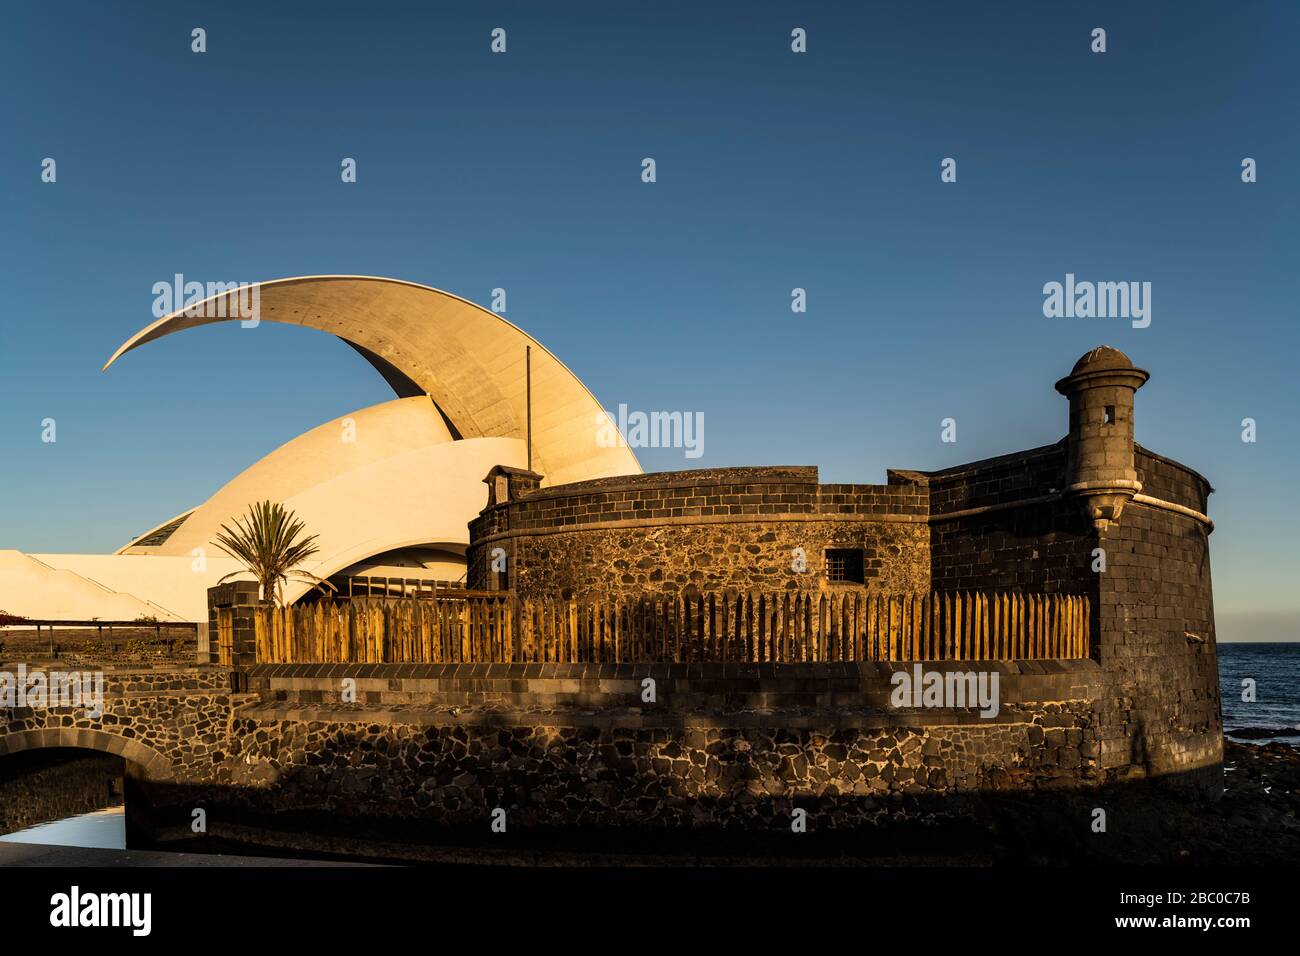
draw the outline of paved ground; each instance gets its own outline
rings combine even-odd
[[[0,866],[5,867],[246,867],[328,867],[362,865],[327,861],[287,859],[279,858],[103,849],[12,843],[0,843]]]

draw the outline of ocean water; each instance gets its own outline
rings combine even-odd
[[[1276,741],[1300,747],[1300,643],[1228,643],[1217,646],[1225,737],[1244,742],[1264,743]],[[1255,701],[1243,701],[1243,682],[1246,678],[1255,681]]]

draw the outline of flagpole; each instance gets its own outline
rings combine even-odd
[[[526,346],[526,407],[527,429],[527,469],[532,472],[532,426],[531,403],[531,346]]]

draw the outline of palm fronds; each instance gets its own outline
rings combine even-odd
[[[318,535],[302,536],[306,525],[280,503],[261,501],[250,506],[247,515],[234,519],[234,528],[224,524],[213,542],[221,549],[244,564],[247,571],[257,579],[262,588],[263,599],[279,603],[281,583],[291,578],[310,581],[320,586],[326,583],[297,567],[320,551],[315,544]],[[233,576],[243,571],[224,576],[221,581]]]

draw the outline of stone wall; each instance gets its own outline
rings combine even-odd
[[[825,588],[827,548],[863,548],[867,587],[883,591],[969,590],[1083,594],[1092,599],[1092,658],[1100,663],[1106,686],[1098,712],[1107,769],[1134,775],[1160,776],[1204,769],[1213,778],[1222,753],[1208,550],[1207,481],[1189,468],[1133,445],[1134,470],[1143,485],[1141,493],[1106,530],[1099,530],[1080,500],[1069,495],[1068,441],[1052,445],[935,472],[891,471],[885,486],[820,485],[814,468],[726,469],[637,476],[549,488],[523,487],[511,501],[493,502],[471,526],[471,583],[486,583],[477,570],[492,547],[505,549],[510,573],[496,585],[513,587],[522,595],[615,596],[702,591]],[[791,572],[793,549],[802,547],[808,562],[805,574]],[[1093,570],[1099,548],[1106,552],[1106,571]]]
[[[471,525],[468,578],[473,588],[505,584],[524,596],[630,596],[677,593],[693,585],[703,590],[782,590],[827,587],[825,552],[829,547],[864,550],[864,580],[869,588],[887,591],[924,591],[930,588],[925,489],[906,481],[882,485],[821,485],[815,467],[706,469],[700,470],[613,478],[532,491],[517,500],[489,506]],[[496,581],[487,572],[493,547],[506,552],[508,580]],[[795,571],[796,549],[802,549],[805,570]]]
[[[1133,776],[1133,760],[1106,760],[1115,720],[1112,679],[1102,664],[1087,660],[1007,662],[980,666],[999,674],[999,712],[988,718],[969,708],[892,707],[891,664],[558,665],[257,665],[246,675],[256,694],[241,698],[226,692],[231,675],[217,669],[112,674],[107,712],[97,720],[73,711],[14,712],[0,732],[0,754],[39,747],[78,746],[120,754],[131,763],[132,827],[168,829],[184,838],[192,808],[203,807],[215,834],[225,825],[307,826],[338,835],[338,819],[481,829],[493,809],[502,807],[515,827],[693,827],[770,829],[787,827],[793,807],[809,808],[812,828],[854,827],[863,823],[979,813],[976,803],[951,804],[951,798],[1101,787]],[[354,679],[358,702],[341,703],[342,679]],[[970,664],[927,664],[927,670],[965,670]],[[646,678],[654,680],[654,700],[645,700]],[[1136,720],[1146,705],[1128,701]],[[1178,763],[1157,770],[1182,773]]]
[[[1142,494],[1180,505],[1202,514],[1208,512],[1208,496],[1213,490],[1207,480],[1197,472],[1179,463],[1150,451],[1140,446],[1135,446],[1135,468],[1139,479],[1143,484]]]
[[[1212,768],[1221,763],[1223,743],[1207,527],[1193,518],[1132,502],[1126,508],[1121,522],[1100,538],[1107,557],[1107,571],[1100,576],[1100,660],[1109,679],[1101,727],[1103,766],[1128,768],[1131,772],[1160,774],[1196,767]]]
[[[518,538],[514,542],[515,588],[521,596],[543,595],[633,597],[645,594],[676,594],[693,585],[702,590],[774,591],[825,586],[825,550],[829,548],[864,548],[864,581],[873,591],[928,591],[927,563],[924,557],[929,535],[924,524],[834,521],[791,524],[737,523],[645,529],[584,530]],[[804,549],[806,571],[794,572],[795,548]]]
[[[930,474],[932,578],[937,589],[1021,588],[1027,591],[1082,593],[1093,599],[1093,656],[1102,666],[1105,685],[1097,711],[1102,767],[1123,776],[1164,776],[1178,774],[1210,792],[1221,786],[1222,736],[1209,559],[1209,526],[1202,519],[1138,500],[1127,504],[1120,520],[1104,531],[1097,531],[1074,500],[1056,495],[1065,483],[1065,446],[1061,444]],[[1138,446],[1134,457],[1143,495],[1204,515],[1211,488],[1202,475]],[[1105,553],[1105,571],[1093,571],[1096,548]]]
[[[788,829],[792,807],[815,807],[814,828],[852,827],[900,812],[902,799],[1085,787],[1105,782],[1098,760],[1095,706],[1101,675],[1095,662],[1000,664],[1001,712],[989,719],[967,709],[890,708],[892,666],[829,664],[813,670],[795,665],[528,665],[551,671],[531,678],[506,666],[431,665],[437,676],[422,676],[410,665],[348,665],[365,703],[339,704],[340,679],[330,665],[271,665],[249,674],[264,702],[239,710],[232,725],[231,750],[219,773],[223,788],[156,794],[159,799],[209,807],[209,821],[246,813],[271,819],[281,814],[426,822],[437,827],[485,828],[493,808],[505,808],[511,827],[690,827]],[[655,673],[657,700],[642,700],[643,681]],[[922,812],[946,814],[956,811],[938,802]]]
[[[1029,593],[1067,593],[1088,595],[1096,604],[1097,580],[1091,569],[1091,551],[1096,545],[1095,532],[1083,512],[1072,501],[1059,497],[1065,485],[1066,451],[1064,441],[1049,446],[925,475],[931,498],[930,543],[933,585],[938,590],[1019,590]]]
[[[343,678],[354,680],[357,698],[355,710],[364,707],[421,709],[430,714],[453,707],[517,713],[572,709],[605,714],[593,719],[652,721],[686,713],[721,715],[757,712],[784,717],[807,726],[851,712],[871,713],[880,721],[898,721],[898,712],[890,705],[891,677],[906,664],[878,662],[832,662],[815,664],[740,663],[574,664],[258,664],[248,676],[263,703],[300,707],[303,719],[318,720],[309,707],[338,705]],[[1001,700],[1015,705],[1026,701],[1100,698],[1101,672],[1095,662],[1062,660],[979,663],[926,662],[926,671],[965,671],[972,666],[999,675]],[[651,706],[642,700],[643,680],[654,679],[657,695]]]

